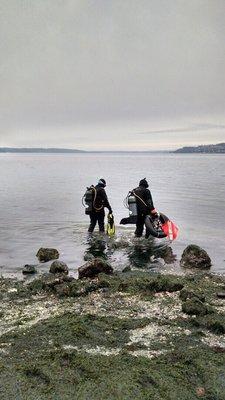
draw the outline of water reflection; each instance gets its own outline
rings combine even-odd
[[[173,264],[176,260],[176,256],[173,252],[171,247],[169,245],[169,241],[159,245],[156,244],[154,239],[133,239],[133,246],[130,246],[128,253],[128,257],[132,265],[139,268],[150,267],[154,268],[158,266],[159,267],[165,264]]]
[[[156,269],[166,264],[173,264],[176,260],[176,255],[174,254],[169,241],[164,241],[161,243],[156,242],[154,238],[144,239],[146,238],[135,238],[123,235],[116,238],[109,238],[104,235],[99,235],[95,234],[88,237],[86,245],[87,245],[84,255],[84,260],[88,261],[96,257],[107,259],[111,262],[114,267],[116,267],[115,260],[122,260],[123,266],[128,263],[132,266],[140,268],[152,268]]]
[[[88,261],[94,258],[99,257],[105,259],[107,259],[108,258],[106,252],[107,248],[107,244],[106,242],[107,238],[103,235],[90,235],[87,240],[87,248],[84,254],[84,260],[87,261]]]

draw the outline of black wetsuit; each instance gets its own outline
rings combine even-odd
[[[143,233],[145,219],[146,215],[150,215],[152,210],[154,210],[154,207],[152,198],[150,190],[143,186],[140,186],[133,190],[134,194],[136,194],[137,213],[137,217],[136,228],[135,233],[136,237],[141,237]],[[148,238],[150,234],[150,233],[146,227],[146,232],[145,237]]]
[[[112,212],[112,210],[107,197],[105,190],[102,185],[98,184],[95,187],[94,195],[93,200],[93,209],[90,214],[90,225],[88,231],[90,233],[94,231],[97,221],[98,223],[100,232],[104,232],[104,218],[105,216],[104,207],[108,208],[109,212]]]

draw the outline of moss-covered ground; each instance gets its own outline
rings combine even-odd
[[[70,281],[59,278],[42,277],[29,284],[4,279],[0,279],[0,399],[5,400],[65,400],[70,399],[105,400],[118,399],[189,400],[203,398],[209,400],[225,400],[225,300],[217,298],[217,292],[225,291],[225,279],[207,274],[190,275],[180,277],[139,271],[115,274],[111,276],[101,275],[93,280]],[[184,303],[188,311],[184,313]]]

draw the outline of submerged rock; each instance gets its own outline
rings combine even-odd
[[[22,273],[25,274],[33,274],[37,273],[36,265],[32,265],[26,264],[23,268]]]
[[[111,274],[113,273],[113,268],[104,260],[100,258],[95,258],[95,259],[88,262],[79,268],[78,269],[78,277],[79,279],[86,278],[90,278],[94,277],[100,273]]]
[[[57,273],[61,273],[68,274],[69,270],[67,265],[65,265],[67,264],[61,261],[55,261],[51,264],[49,272],[52,273],[56,274]]]
[[[209,269],[211,266],[211,260],[209,256],[205,250],[200,247],[196,245],[190,244],[192,245],[187,246],[183,253],[181,258],[180,265],[185,268]]]
[[[59,253],[57,249],[51,248],[40,248],[37,253],[36,255],[38,258],[40,262],[46,262],[51,260],[58,259],[59,257]]]

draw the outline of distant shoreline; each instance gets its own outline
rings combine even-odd
[[[104,153],[111,154],[118,153],[123,154],[132,153],[136,154],[143,153],[147,154],[150,153],[173,153],[173,151],[169,150],[151,150],[147,151],[137,150],[109,150],[111,151],[103,150],[95,150],[89,151],[73,149],[51,148],[0,148],[0,154],[4,154],[8,153],[13,154],[63,154],[106,154]]]
[[[203,145],[195,146],[188,146],[180,148],[174,151],[174,153],[185,154],[225,154],[225,143],[220,143],[216,144]]]
[[[205,145],[184,147],[174,150],[107,150],[93,150],[89,151],[76,149],[62,148],[20,148],[0,147],[0,154],[225,154],[225,143],[221,143],[213,145]]]
[[[85,151],[84,150],[70,149],[52,148],[15,148],[4,147],[0,148],[0,153],[42,153],[85,153]]]

